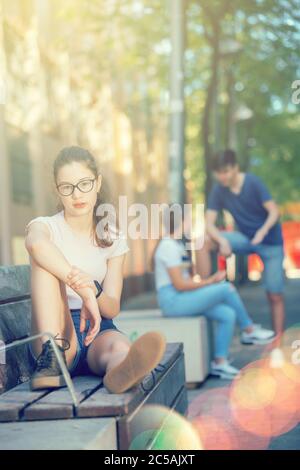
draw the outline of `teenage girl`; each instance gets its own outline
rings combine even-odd
[[[54,162],[54,177],[56,190],[62,209],[53,216],[38,217],[27,223],[25,245],[30,256],[31,273],[32,320],[31,335],[48,332],[52,333],[72,376],[83,374],[95,374],[104,377],[103,382],[107,389],[114,393],[121,393],[140,383],[143,379],[160,361],[165,351],[165,339],[160,333],[152,332],[143,335],[132,344],[126,336],[115,327],[113,319],[120,313],[120,300],[123,283],[123,267],[126,254],[129,250],[125,239],[119,231],[119,237],[115,237],[116,227],[105,226],[105,230],[98,230],[100,219],[96,213],[100,201],[102,177],[98,170],[95,159],[88,150],[76,146],[65,148],[61,151]],[[32,354],[36,360],[36,367],[31,379],[31,389],[60,387],[66,385],[49,339],[43,337],[34,342],[31,349]]]

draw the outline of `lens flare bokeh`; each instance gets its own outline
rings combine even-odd
[[[249,364],[241,370],[239,374],[232,382],[230,386],[208,390],[198,395],[189,405],[188,417],[196,428],[204,449],[211,450],[218,449],[223,450],[266,449],[273,438],[288,432],[296,426],[300,420],[300,325],[298,324],[286,330],[280,339],[280,347],[274,348],[274,345],[268,345],[264,350],[260,359]]]
[[[233,414],[230,399],[230,386],[226,387],[211,389],[200,394],[189,405],[188,417],[195,426],[205,450],[246,450],[250,449],[257,450],[262,450],[268,447],[270,440],[269,436],[262,436],[248,432],[237,423]]]
[[[185,418],[175,411],[163,406],[151,405],[146,405],[139,413],[133,424],[133,435],[135,429],[139,431],[132,439],[129,450],[144,450],[148,448],[152,450],[202,450],[203,448],[201,441],[197,432],[193,425]]]
[[[233,381],[230,395],[233,414],[239,426],[247,431],[261,436],[270,437],[275,437],[287,432],[295,427],[299,420],[299,371],[296,366],[286,360],[286,356],[282,350],[270,352],[265,354],[263,359],[254,362],[245,367],[241,372],[238,378]]]

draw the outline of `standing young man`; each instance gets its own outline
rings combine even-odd
[[[283,291],[284,280],[283,263],[284,254],[282,233],[279,221],[279,211],[277,206],[263,182],[255,174],[241,172],[238,165],[235,152],[231,150],[226,150],[216,155],[213,164],[214,175],[217,181],[209,195],[206,214],[206,226],[207,236],[203,249],[196,251],[197,272],[204,277],[211,275],[211,263],[208,251],[218,249],[220,254],[228,258],[232,253],[241,254],[257,253],[264,263],[263,281],[271,309],[273,328],[277,336],[283,333],[285,313]],[[239,231],[229,232],[220,231],[216,225],[218,212],[224,209],[231,213]]]

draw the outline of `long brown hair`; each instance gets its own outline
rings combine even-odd
[[[98,164],[92,154],[86,149],[79,146],[70,146],[62,149],[58,154],[53,165],[53,172],[55,183],[56,183],[59,170],[66,165],[75,162],[83,163],[94,175],[96,179],[99,174]],[[93,212],[93,226],[92,230],[96,245],[103,248],[111,246],[113,242],[109,236],[109,227],[108,223],[105,225],[103,237],[99,237],[96,230],[97,224],[105,217],[96,215],[97,208],[100,204],[104,204],[106,202],[103,194],[104,192],[101,185],[101,190],[97,194],[97,198]],[[60,202],[57,209],[61,210],[62,206]],[[116,222],[116,228],[118,227],[117,220]]]

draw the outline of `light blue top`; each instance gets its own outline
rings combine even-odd
[[[188,253],[185,248],[184,243],[180,240],[169,238],[163,238],[159,243],[154,256],[155,264],[154,272],[155,276],[155,284],[156,290],[163,286],[172,284],[172,282],[168,272],[168,268],[178,266],[182,267],[182,275],[186,278],[190,277],[189,267],[191,266],[191,262]]]

